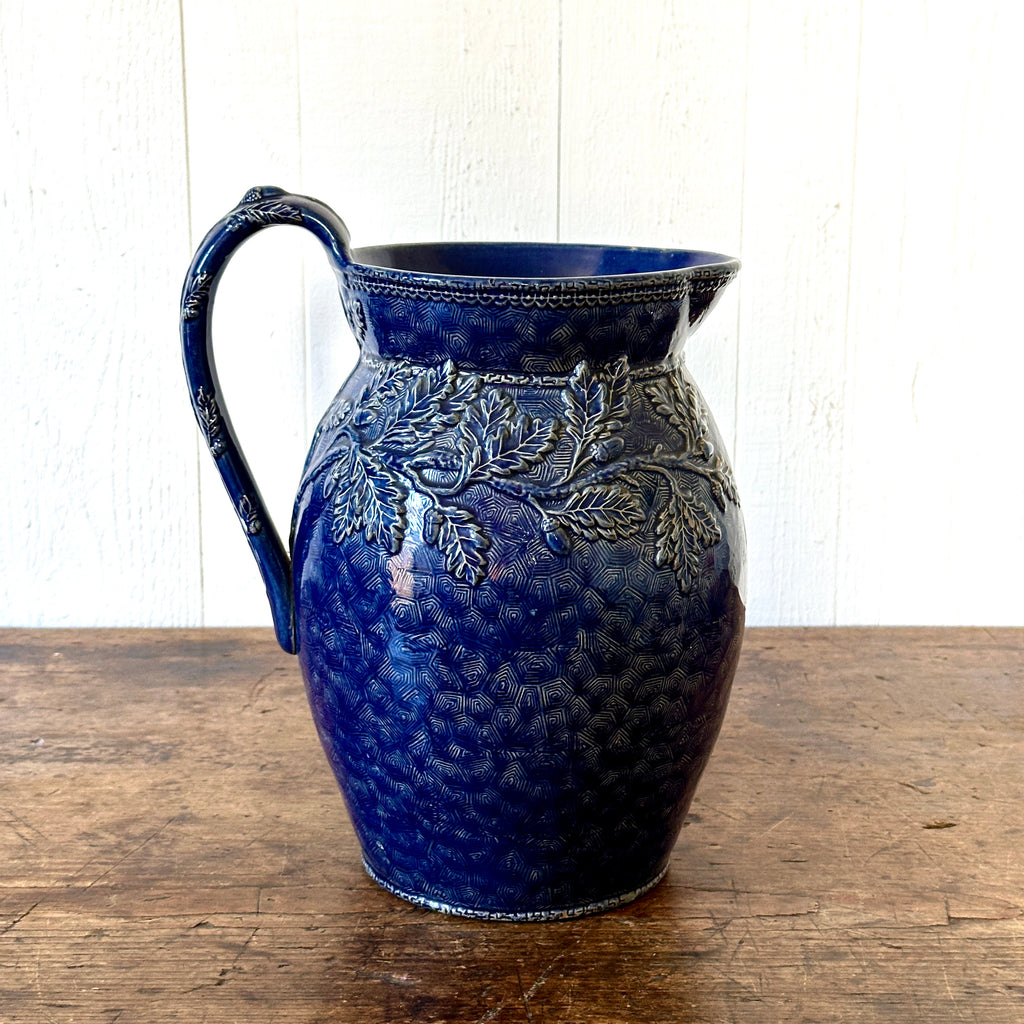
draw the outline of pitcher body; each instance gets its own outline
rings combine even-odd
[[[681,357],[687,332],[703,318],[739,265],[715,254],[589,246],[455,244],[350,250],[343,224],[316,202],[264,189],[238,207],[251,221],[303,223],[319,234],[336,262],[343,305],[361,349],[359,363],[324,415],[313,439],[295,506],[290,552],[248,531],[266,579],[281,643],[298,653],[316,726],[348,807],[370,875],[391,892],[432,908],[470,916],[526,920],[578,915],[618,905],[648,890],[663,876],[679,829],[722,723],[742,638],[744,538],[736,486],[715,424]],[[243,522],[260,512],[258,494],[244,466],[225,461],[237,446],[222,409],[210,438],[210,395],[216,392],[207,328],[184,336],[194,406]],[[205,241],[190,276],[193,286],[225,230],[226,219]],[[212,286],[191,322],[207,316]]]

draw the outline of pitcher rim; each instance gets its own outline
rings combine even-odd
[[[688,295],[719,293],[739,272],[740,260],[703,250],[560,243],[429,242],[360,247],[351,252],[352,261],[340,269],[346,287],[366,294],[416,300],[553,307],[589,305],[597,302],[629,303],[655,301],[679,301]],[[470,255],[500,260],[529,253],[537,258],[606,257],[613,261],[633,257],[648,265],[627,272],[543,274],[528,277],[521,273],[449,273],[415,268],[416,257],[464,257]],[[385,260],[389,252],[393,263],[401,257],[414,265],[396,267],[363,260]],[[689,265],[662,267],[653,265],[658,261],[687,261]]]
[[[617,244],[524,241],[477,241],[461,240],[378,244],[356,247],[350,251],[351,269],[446,281],[509,283],[538,283],[606,281],[620,279],[627,282],[648,277],[717,277],[725,273],[735,274],[741,267],[740,259],[710,250],[677,247],[636,246]],[[428,253],[468,255],[522,254],[572,256],[604,254],[615,257],[635,256],[639,259],[687,260],[679,266],[651,266],[629,271],[582,273],[474,273],[434,271],[382,261],[381,257],[388,253],[420,256]]]

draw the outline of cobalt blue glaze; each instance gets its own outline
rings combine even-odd
[[[206,236],[182,292],[182,337],[194,408],[265,576],[281,646],[298,652],[317,729],[348,806],[370,875],[392,892],[435,909],[472,916],[527,920],[591,913],[633,899],[659,881],[723,719],[743,631],[744,535],[736,490],[718,431],[682,360],[682,344],[738,270],[738,262],[710,253],[565,245],[463,244],[382,247],[351,251],[342,221],[321,203],[274,189],[256,189]],[[293,518],[290,561],[271,526],[218,397],[208,323],[216,279],[241,238],[271,223],[299,223],[320,236],[336,267],[344,309],[362,350],[359,363],[320,422],[303,474]]]

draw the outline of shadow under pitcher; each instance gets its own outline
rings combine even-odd
[[[739,270],[738,261],[708,252],[566,244],[439,243],[351,249],[346,225],[322,202],[266,187],[254,189],[206,235],[187,274],[180,307],[183,356],[194,411],[265,580],[279,643],[299,658],[316,727],[347,804],[369,874],[391,893],[437,910],[474,917],[533,921],[582,915],[626,903],[658,884],[721,725],[740,649],[744,620],[744,530],[733,476],[718,430],[682,359],[683,345]],[[218,279],[235,249],[254,232],[277,223],[303,226],[322,241],[335,272],[345,313],[361,350],[357,365],[320,420],[303,472],[287,551],[267,515],[221,400],[210,341],[211,311]]]

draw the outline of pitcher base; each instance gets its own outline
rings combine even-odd
[[[474,919],[513,922],[529,922],[572,919],[604,912],[629,903],[648,893],[661,882],[668,870],[667,866],[654,877],[637,888],[599,901],[574,906],[521,912],[490,910],[450,903],[405,891],[379,876],[363,858],[363,866],[369,876],[382,888],[400,898],[416,905],[449,915]]]

